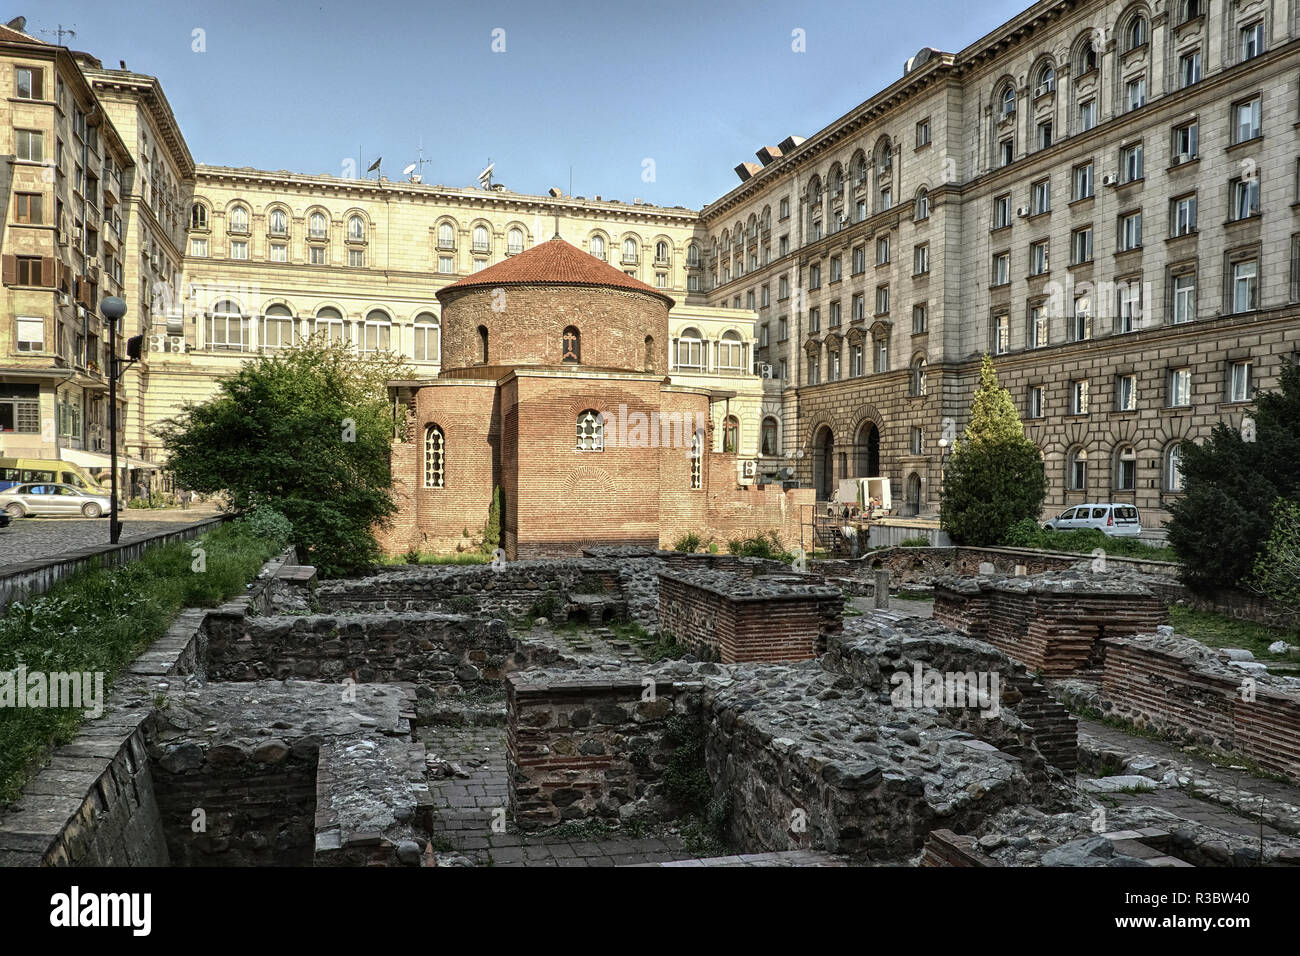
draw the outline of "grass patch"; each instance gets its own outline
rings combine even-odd
[[[1071,553],[1090,554],[1099,549],[1112,556],[1175,562],[1180,559],[1171,547],[1150,545],[1136,538],[1112,537],[1097,529],[1052,530],[1043,528],[1031,519],[1024,519],[1011,527],[1002,546],[1058,551]]]
[[[45,594],[28,601],[12,601],[0,617],[0,671],[11,671],[21,664],[31,672],[104,672],[106,696],[113,679],[151,643],[163,635],[183,607],[214,607],[243,592],[265,561],[284,547],[285,542],[255,535],[244,521],[234,521],[207,533],[196,540],[153,547],[128,566],[83,572],[57,584]],[[0,707],[0,805],[17,799],[29,775],[43,763],[51,749],[72,739],[84,718],[83,709]],[[204,571],[194,571],[196,547],[202,548]]]
[[[1169,609],[1170,622],[1177,633],[1216,648],[1232,647],[1249,649],[1259,660],[1295,663],[1300,662],[1300,650],[1278,654],[1268,651],[1268,645],[1279,640],[1294,641],[1296,635],[1255,622],[1239,620],[1219,614],[1172,605]]]
[[[923,547],[931,547],[931,543],[929,539],[924,537],[908,537],[899,542],[898,547],[910,548]]]
[[[435,554],[412,551],[401,555],[382,555],[379,560],[382,565],[478,565],[490,563],[493,555],[480,552],[467,552],[451,554]]]
[[[910,601],[930,601],[934,599],[933,591],[914,590],[900,590],[893,595],[900,599]]]

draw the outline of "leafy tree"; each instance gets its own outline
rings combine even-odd
[[[1277,391],[1257,393],[1254,400],[1253,425],[1244,435],[1241,428],[1218,422],[1203,443],[1184,442],[1180,447],[1184,495],[1169,508],[1168,540],[1183,562],[1182,578],[1187,585],[1198,590],[1242,584],[1252,572],[1273,524],[1268,505],[1279,500],[1300,501],[1300,367],[1291,362],[1283,362]]]
[[[389,445],[394,433],[393,416],[386,397],[385,382],[409,374],[398,355],[377,352],[360,357],[348,346],[314,337],[300,347],[276,352],[245,363],[236,375],[220,383],[218,394],[208,402],[186,404],[178,415],[154,429],[166,444],[178,485],[204,494],[225,493],[230,509],[241,512],[267,504],[288,519],[301,554],[325,575],[348,574],[372,562],[378,552],[372,529],[397,510],[390,494]]]
[[[501,537],[504,502],[503,501],[503,490],[500,486],[496,486],[493,495],[484,529],[484,537],[482,549],[485,553],[491,553],[501,546]]]
[[[1300,617],[1300,503],[1278,498],[1273,511],[1273,530],[1256,560],[1249,583],[1252,589],[1266,596],[1278,606],[1292,615],[1293,620]]]
[[[983,546],[1001,543],[1014,524],[1025,519],[1038,520],[1046,493],[1046,480],[1041,455],[1035,445],[1026,436],[1009,392],[999,384],[992,359],[986,354],[982,362],[980,382],[972,402],[972,416],[963,440],[955,443],[945,471],[940,515],[942,528],[959,544]]]

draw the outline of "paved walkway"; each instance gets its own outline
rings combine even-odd
[[[42,558],[51,558],[63,553],[98,544],[108,545],[109,541],[109,520],[107,516],[97,519],[85,519],[77,517],[26,517],[13,520],[7,528],[0,529],[0,572],[11,565]],[[121,512],[122,529],[120,540],[124,542],[170,530],[215,516],[220,512],[214,504],[204,504],[185,509],[127,509]]]

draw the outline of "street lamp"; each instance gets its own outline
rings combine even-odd
[[[117,356],[117,344],[118,324],[127,312],[127,304],[121,297],[109,296],[101,300],[100,311],[109,324],[109,360],[108,364],[109,382],[110,478],[110,543],[118,544],[121,529],[118,513],[117,433],[117,384],[122,372],[139,358],[143,336],[135,336],[128,339],[127,350],[129,361],[121,362]]]

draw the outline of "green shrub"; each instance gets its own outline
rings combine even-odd
[[[1262,594],[1291,615],[1293,622],[1300,621],[1300,503],[1279,498],[1273,509],[1273,530],[1256,561],[1249,584],[1252,589]]]
[[[911,548],[918,547],[930,547],[931,543],[928,538],[922,537],[911,537],[901,540],[898,546]]]
[[[692,532],[683,535],[676,540],[673,548],[675,552],[694,553],[699,549],[701,543],[701,539],[699,535]]]
[[[733,539],[728,542],[729,553],[739,556],[784,560],[791,558],[784,549],[777,535],[773,532],[768,533],[742,539]]]
[[[1005,536],[1003,543],[1013,547],[1037,547],[1043,530],[1034,518],[1023,518],[1012,525]]]
[[[293,531],[291,522],[280,512],[266,504],[255,507],[246,512],[237,520],[238,524],[244,525],[253,536],[274,544],[281,549],[285,547],[292,541]]]

